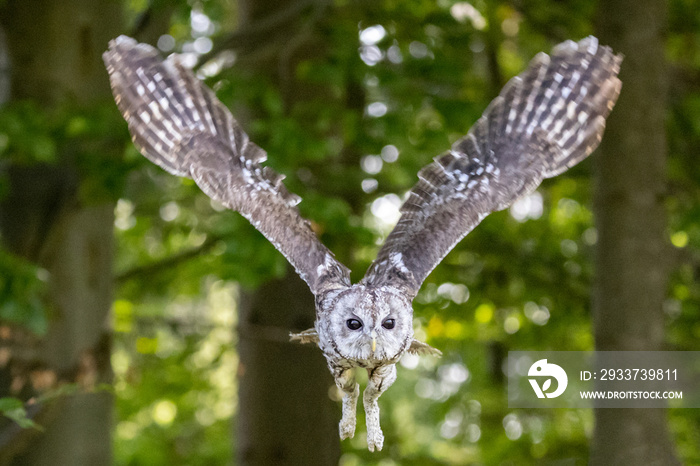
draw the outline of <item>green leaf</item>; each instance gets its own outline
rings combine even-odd
[[[36,423],[31,419],[27,417],[26,409],[23,402],[17,398],[5,397],[0,399],[0,413],[16,422],[21,427],[24,429],[33,428],[39,430],[43,430],[43,427]]]

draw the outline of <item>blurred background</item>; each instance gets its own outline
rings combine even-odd
[[[285,0],[0,0],[0,412],[0,464],[22,465],[431,464],[700,464],[700,412],[696,410],[508,409],[504,369],[509,350],[700,350],[700,163],[700,2],[693,0],[413,0],[409,1]],[[303,198],[300,208],[322,239],[360,280],[396,220],[403,197],[417,179],[416,172],[466,133],[508,79],[522,71],[532,57],[561,41],[594,35],[625,57],[621,74],[623,89],[600,149],[588,160],[501,212],[488,217],[430,275],[414,303],[416,337],[444,351],[443,358],[405,356],[400,363],[398,380],[379,401],[386,440],[382,453],[367,452],[362,409],[355,439],[339,442],[340,399],[319,349],[287,343],[287,334],[313,326],[313,298],[279,253],[240,216],[211,202],[191,181],[170,176],[137,154],[112,98],[101,56],[109,41],[122,33],[156,46],[166,55],[177,51],[233,112],[254,141],[269,152],[268,165],[287,176],[286,187]]]

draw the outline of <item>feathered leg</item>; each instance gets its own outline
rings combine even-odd
[[[343,392],[342,405],[342,418],[339,424],[339,432],[341,440],[354,437],[356,425],[356,408],[359,395],[359,385],[355,381],[354,372],[352,369],[332,368],[337,387]]]
[[[368,384],[363,394],[363,399],[366,416],[368,449],[371,451],[380,451],[383,446],[384,437],[380,426],[379,413],[379,407],[377,401],[380,395],[385,391],[395,382],[397,375],[396,368],[394,364],[384,366],[380,366],[372,370],[368,370],[369,376]]]

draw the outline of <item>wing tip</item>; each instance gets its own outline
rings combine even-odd
[[[611,47],[606,45],[601,45],[599,39],[592,34],[576,42],[572,40],[567,40],[556,45],[552,48],[551,55],[553,57],[563,58],[567,56],[571,56],[578,53],[586,54],[591,56],[600,55],[609,55],[613,61],[613,65],[619,72],[619,67],[624,58],[624,54],[620,53],[614,53]]]
[[[109,41],[108,48],[102,55],[105,63],[108,67],[115,62],[122,59],[131,53],[136,52],[138,58],[142,58],[146,57],[153,58],[160,58],[160,52],[154,47],[148,44],[138,42],[134,39],[125,35],[121,35]]]

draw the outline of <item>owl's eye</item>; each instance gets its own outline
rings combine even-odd
[[[382,326],[386,329],[393,329],[395,326],[395,319],[386,319],[382,324]]]
[[[348,319],[346,322],[347,327],[351,330],[356,330],[360,329],[363,325],[361,321],[353,318],[354,319]]]

